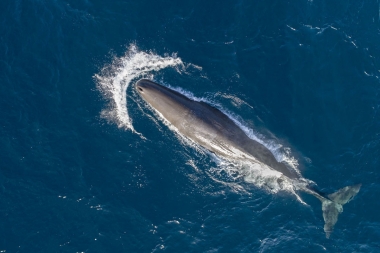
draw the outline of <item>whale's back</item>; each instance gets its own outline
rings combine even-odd
[[[200,102],[192,100],[174,90],[168,88],[148,80],[143,79],[136,84],[136,88],[142,98],[153,108],[158,112],[177,129],[179,133],[218,155],[229,159],[246,160],[263,163],[276,170],[291,178],[295,178],[299,175],[289,170],[284,164],[277,161],[272,153],[263,145],[249,138],[241,128],[236,125],[234,121],[218,109],[204,102]]]

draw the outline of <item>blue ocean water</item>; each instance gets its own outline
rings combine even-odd
[[[380,252],[380,203],[378,199],[380,192],[380,82],[380,13],[379,1],[306,1],[194,1],[2,0],[0,4],[0,134],[0,252],[312,252]],[[325,238],[321,205],[314,197],[298,193],[304,204],[291,192],[267,188],[265,179],[249,178],[182,140],[146,107],[134,92],[133,83],[142,77],[146,77],[218,106],[268,145],[278,158],[292,161],[305,178],[312,180],[320,191],[329,193],[347,185],[363,183],[361,190],[354,200],[345,205],[330,239]]]

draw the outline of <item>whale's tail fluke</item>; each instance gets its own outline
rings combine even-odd
[[[347,203],[354,198],[354,196],[360,191],[361,184],[356,184],[358,185],[348,186],[342,188],[336,192],[328,195],[328,199],[324,198],[319,198],[322,202],[322,207],[324,222],[325,220],[324,230],[326,234],[326,238],[329,238],[332,232],[334,226],[338,219],[338,215],[343,211],[343,205]]]

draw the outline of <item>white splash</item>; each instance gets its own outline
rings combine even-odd
[[[101,113],[101,117],[106,119],[110,122],[116,123],[119,128],[125,128],[137,133],[134,129],[132,124],[132,120],[129,115],[127,108],[127,90],[132,81],[138,78],[142,78],[146,77],[153,78],[153,72],[169,67],[175,68],[178,72],[185,67],[181,59],[174,54],[162,57],[152,52],[139,51],[136,45],[131,44],[128,49],[125,55],[121,57],[114,57],[113,61],[102,68],[99,74],[93,75],[97,83],[97,87],[105,99],[109,101],[107,108],[103,109]]]

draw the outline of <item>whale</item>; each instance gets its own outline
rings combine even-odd
[[[181,135],[193,142],[201,146],[217,156],[227,160],[240,161],[262,164],[282,174],[278,180],[282,181],[295,182],[302,179],[302,175],[282,162],[277,161],[272,152],[262,144],[250,138],[233,120],[220,110],[205,102],[193,100],[178,92],[165,86],[147,79],[140,79],[135,84],[135,89],[139,95],[146,103],[151,108],[166,120]],[[307,185],[302,184],[296,189],[305,192],[314,196],[321,201],[324,223],[324,230],[327,239],[329,238],[338,219],[339,214],[343,212],[343,206],[354,198],[360,190],[362,184],[356,184],[342,188],[331,194],[324,194]]]

